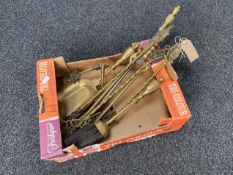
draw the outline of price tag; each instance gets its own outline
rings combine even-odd
[[[192,62],[199,58],[199,55],[192,42],[191,41],[191,40],[185,38],[184,40],[183,38],[180,44],[181,48],[188,58],[190,62]]]

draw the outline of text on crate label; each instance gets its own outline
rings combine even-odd
[[[47,142],[48,146],[47,152],[50,153],[54,152],[57,148],[56,140],[55,136],[56,138],[56,132],[54,127],[52,123],[46,123],[47,135],[47,140],[48,138]]]
[[[174,83],[173,83],[168,86],[170,91],[172,95],[172,97],[178,110],[180,116],[182,116],[187,115],[188,111],[187,111],[185,103],[180,93],[179,93],[177,85]]]
[[[48,83],[49,77],[47,73],[47,62],[41,62],[39,67],[40,73],[40,92],[42,93],[46,91],[48,91]]]

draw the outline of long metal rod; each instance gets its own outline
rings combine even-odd
[[[135,53],[130,56],[133,58],[131,62],[119,73],[110,86],[103,93],[89,109],[81,118],[81,120],[90,118],[91,116],[90,114],[91,112],[100,102],[111,89],[112,87],[116,88],[118,86],[115,86],[116,82],[118,82],[119,79],[121,79],[121,76],[126,76],[125,72],[129,71],[129,69],[133,67],[137,60],[143,57],[148,56],[148,53],[151,49],[156,47],[157,45],[158,47],[159,42],[163,41],[169,34],[171,28],[167,28],[161,31],[157,32],[158,33],[154,36],[149,45],[145,48],[139,53]]]
[[[127,103],[128,105],[124,107],[114,116],[105,123],[108,125],[108,126],[112,124],[115,120],[122,116],[122,114],[129,110],[132,106],[138,102],[138,101],[151,93],[152,93],[152,92],[148,93],[145,93],[148,87],[153,81],[155,81],[157,80],[154,80],[154,77],[151,78],[153,78],[152,80],[148,81],[149,82],[145,84],[139,91],[140,91],[140,95],[134,96],[134,98],[132,98],[132,100],[128,103]],[[155,88],[153,92],[155,92],[156,91],[159,89],[159,86]]]
[[[175,45],[171,47],[170,51],[167,56],[167,60],[165,57],[165,59],[159,66],[156,70],[147,81],[140,90],[138,90],[136,94],[129,100],[128,101],[122,108],[118,113],[109,120],[107,121],[107,125],[109,125],[115,121],[118,118],[125,112],[134,104],[136,103],[147,94],[144,94],[144,93],[148,87],[154,80],[155,77],[160,71],[162,69],[166,66],[167,63],[171,63],[177,58],[178,58],[181,52],[179,48],[179,45],[175,44]],[[159,82],[164,81],[162,80],[158,80]]]
[[[105,78],[104,79],[105,75],[105,65],[103,64],[101,64],[101,79],[100,84],[101,90],[104,86]]]
[[[146,64],[139,69],[134,75],[129,78],[131,79],[129,79],[122,85],[120,86],[123,87],[124,87],[116,97],[109,103],[107,107],[105,107],[104,111],[99,115],[96,121],[101,119],[108,111],[112,106],[126,91],[133,83],[138,77],[142,72],[147,71],[150,67],[148,62],[147,64]]]
[[[101,106],[100,107],[99,104],[103,99],[110,95],[110,93],[112,93],[117,87],[127,74],[128,73],[130,69],[129,69],[124,72],[123,71],[123,75],[117,77],[113,83],[113,84],[108,87],[103,93],[94,103],[85,114],[84,113],[80,120],[81,123],[83,122],[81,120],[86,119],[86,120],[92,117],[90,116],[95,113]],[[99,107],[95,107],[98,105]]]
[[[179,5],[177,8],[176,6],[171,14],[167,16],[171,16],[171,17],[167,17],[163,24],[160,28],[158,32],[156,34],[151,40],[150,45],[145,48],[137,55],[132,55],[130,56],[135,56],[135,59],[134,59],[123,69],[121,73],[117,75],[117,77],[113,79],[112,84],[109,85],[109,87],[107,86],[104,87],[108,87],[106,91],[105,92],[101,91],[101,93],[98,93],[98,95],[94,98],[93,99],[95,100],[99,95],[101,96],[94,102],[94,103],[88,111],[84,114],[83,113],[82,119],[85,119],[88,115],[88,119],[90,117],[90,113],[96,106],[104,97],[107,93],[108,94],[112,87],[116,88],[115,83],[118,82],[120,76],[124,75],[125,72],[131,67],[136,63],[136,61],[144,56],[144,57],[148,56],[150,49],[155,47],[158,46],[159,42],[164,40],[169,34],[171,27],[167,27],[174,19],[173,17],[172,19],[170,18],[174,16],[177,15],[180,10],[180,9]],[[93,101],[89,101],[88,105],[92,103]],[[104,90],[107,88],[103,88]]]

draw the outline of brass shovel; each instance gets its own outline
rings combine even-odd
[[[71,84],[65,88],[65,89],[58,93],[59,111],[61,115],[63,118],[64,119],[70,115],[73,112],[79,108],[84,104],[92,97],[96,94],[97,91],[95,86],[93,82],[87,79],[80,79],[80,81]]]

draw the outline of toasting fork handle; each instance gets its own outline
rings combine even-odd
[[[167,16],[164,22],[159,29],[159,31],[164,30],[174,19],[177,14],[181,11],[181,7],[179,5],[177,6],[173,9],[172,13]]]

